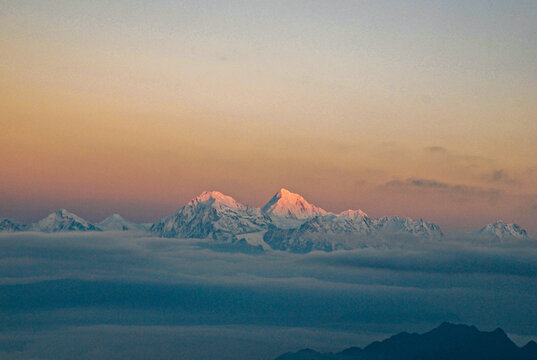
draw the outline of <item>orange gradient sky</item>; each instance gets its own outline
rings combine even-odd
[[[216,189],[250,205],[261,206],[281,187],[289,188],[330,212],[359,207],[373,216],[390,215],[422,217],[446,228],[472,229],[499,219],[520,224],[534,234],[537,230],[537,10],[536,2],[413,2],[409,4],[393,1],[367,2],[220,2],[132,1],[96,2],[0,1],[0,215],[31,222],[62,206],[94,222],[116,211],[133,220],[150,222],[173,211],[203,190]]]

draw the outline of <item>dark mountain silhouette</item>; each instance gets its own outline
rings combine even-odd
[[[337,353],[320,353],[310,349],[306,349],[293,353],[287,353],[280,356],[275,360],[454,360],[537,360],[537,343],[531,341],[521,348],[511,341],[503,330],[499,329],[489,332],[479,331],[475,326],[459,325],[444,323],[438,327],[424,334],[412,334],[404,332],[393,336],[383,341],[374,342],[364,348],[352,347]]]

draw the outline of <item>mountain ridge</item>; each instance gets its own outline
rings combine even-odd
[[[308,202],[300,195],[282,188],[261,208],[247,206],[218,191],[205,191],[193,198],[175,212],[149,225],[132,223],[115,214],[96,224],[91,223],[64,209],[60,209],[34,224],[27,225],[6,219],[0,219],[0,231],[6,232],[33,231],[49,232],[80,231],[148,231],[158,236],[191,239],[210,239],[227,242],[241,241],[256,247],[302,253],[318,250],[325,251],[344,250],[365,247],[391,247],[391,239],[395,236],[423,241],[442,239],[444,235],[439,226],[421,219],[415,220],[407,217],[387,216],[375,218],[369,216],[362,210],[347,210],[336,214],[325,210]],[[515,224],[507,224],[500,221],[487,225],[476,232],[468,233],[494,243],[499,239],[503,242],[527,238],[527,231]]]
[[[525,346],[519,347],[512,341],[502,329],[498,328],[489,332],[479,330],[474,326],[444,322],[434,329],[422,334],[402,332],[381,341],[375,341],[364,347],[351,347],[336,353],[321,353],[311,349],[305,349],[280,355],[274,360],[424,360],[428,359],[447,360],[451,359],[468,360],[537,360],[537,344],[533,341],[528,342]]]
[[[263,242],[273,249],[300,253],[304,253],[316,250],[329,251],[375,245],[373,237],[402,233],[410,236],[421,237],[441,238],[443,234],[437,225],[419,220],[413,220],[408,218],[388,217],[373,219],[361,210],[348,210],[338,214],[331,213],[307,202],[303,197],[282,188],[262,208],[252,208],[240,203],[231,197],[216,191],[206,191],[194,198],[174,213],[161,219],[151,226],[150,231],[162,237],[193,238],[201,239],[206,238],[230,242],[252,239],[248,234],[255,233],[263,233]],[[257,241],[253,246],[260,246]]]
[[[521,227],[517,224],[511,223],[506,223],[501,220],[488,224],[481,228],[476,233],[480,235],[490,236],[495,238],[500,241],[504,240],[515,239],[522,240],[528,238],[527,231]]]

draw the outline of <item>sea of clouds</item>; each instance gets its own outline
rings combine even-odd
[[[441,241],[415,241],[403,238],[394,238],[391,246],[324,253],[294,254],[277,251],[248,254],[194,240],[156,238],[144,233],[8,233],[0,234],[0,359],[149,359],[272,359],[283,352],[308,347],[324,351],[337,350],[354,345],[362,345],[400,331],[426,331],[444,321],[473,324],[486,331],[500,326],[521,343],[537,336],[537,240],[492,243],[464,235],[452,235]]]

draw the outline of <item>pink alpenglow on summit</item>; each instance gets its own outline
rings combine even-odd
[[[300,194],[293,193],[283,188],[282,187],[262,209],[267,215],[271,216],[284,217],[294,219],[306,219],[315,216],[328,214],[328,212],[321,208],[311,204],[304,199]]]
[[[224,194],[218,191],[204,191],[199,195],[194,198],[188,202],[187,206],[196,206],[202,203],[209,203],[218,206],[222,205],[229,208],[238,209],[242,209],[247,208],[247,206],[238,202],[232,197]]]

